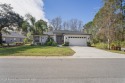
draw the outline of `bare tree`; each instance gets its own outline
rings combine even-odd
[[[62,21],[61,17],[57,17],[53,19],[52,19],[50,23],[52,26],[54,31],[55,30],[67,30],[76,31],[80,31],[83,27],[83,22],[82,21],[77,19],[73,19],[66,21],[62,22]]]
[[[69,23],[70,23],[70,30],[75,31],[77,31],[77,19],[71,19]]]
[[[78,21],[78,25],[77,30],[80,31],[83,29],[83,22],[82,21]]]
[[[65,31],[67,27],[67,22],[63,22],[63,26],[62,26]]]
[[[61,30],[62,25],[62,21],[61,17],[57,17],[51,20],[51,25],[52,25],[54,30]]]
[[[64,30],[69,30],[69,22],[68,21],[64,21],[62,26]]]
[[[75,31],[80,31],[81,30],[83,26],[83,22],[77,19],[71,19],[69,22],[70,30]]]

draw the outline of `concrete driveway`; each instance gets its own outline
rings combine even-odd
[[[121,54],[109,52],[102,50],[91,47],[86,47],[74,46],[69,47],[76,52],[73,56],[74,58],[78,57],[76,58],[125,58],[125,54]]]

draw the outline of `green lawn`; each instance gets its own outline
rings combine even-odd
[[[111,50],[107,50],[107,51],[115,53],[124,54],[125,54],[125,52],[123,51]]]
[[[58,47],[44,46],[19,46],[21,47],[16,47],[4,48],[0,48],[0,56],[70,56],[74,54],[75,52],[71,49],[68,47]]]
[[[123,51],[111,50],[103,49],[96,47],[95,48],[103,50],[114,53],[125,54],[125,52]]]

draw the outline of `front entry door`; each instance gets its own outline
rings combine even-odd
[[[59,44],[63,44],[64,40],[63,36],[57,36],[57,43]]]

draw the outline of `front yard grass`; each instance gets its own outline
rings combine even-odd
[[[123,51],[111,50],[105,50],[107,51],[115,53],[124,54],[125,54],[125,52]]]
[[[111,50],[103,49],[96,47],[95,48],[103,50],[114,53],[123,54],[125,54],[125,52],[123,51]]]
[[[104,50],[110,52],[122,54],[125,54],[125,52],[124,51],[112,50],[108,50],[108,45],[105,43],[98,43],[92,46],[98,49]],[[122,44],[122,47],[124,47],[124,43],[125,43],[124,41]]]
[[[44,46],[20,46],[18,47],[3,48],[0,48],[0,56],[70,56],[74,54],[75,52],[71,49],[68,47],[58,47]]]

